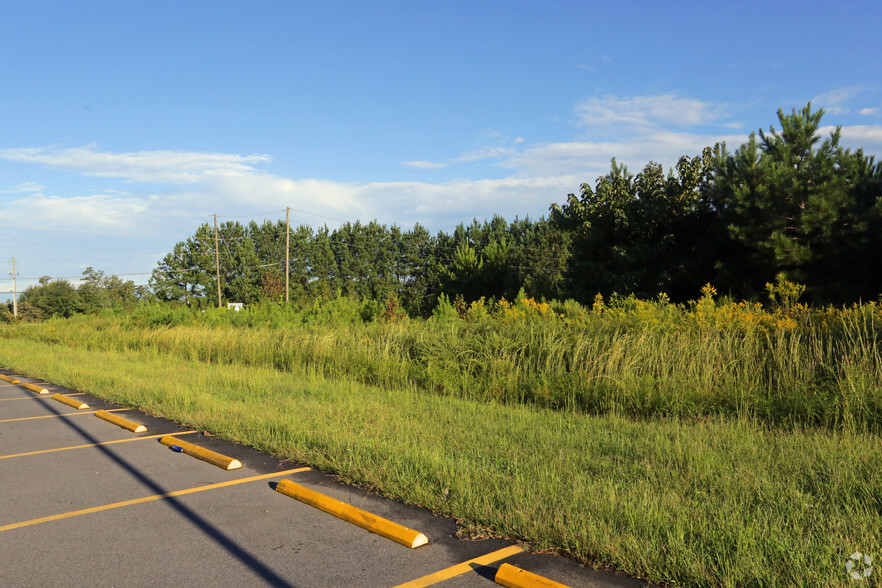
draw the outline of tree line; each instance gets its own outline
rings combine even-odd
[[[704,150],[700,157],[681,157],[675,169],[664,175],[660,166],[650,162],[636,176],[614,161],[610,173],[598,179],[594,189],[585,183],[579,196],[571,194],[564,205],[552,205],[552,221],[574,237],[570,269],[581,277],[571,283],[573,297],[584,300],[595,292],[627,292],[643,297],[665,292],[680,300],[694,296],[701,284],[709,282],[739,298],[757,298],[776,275],[807,286],[806,295],[816,303],[839,303],[875,299],[882,291],[882,274],[879,257],[882,246],[882,167],[870,156],[841,147],[839,127],[823,140],[818,131],[824,110],[812,111],[810,104],[789,114],[778,111],[779,128],[752,134],[747,142],[730,154],[723,143]]]
[[[130,311],[142,300],[149,296],[149,290],[143,286],[136,286],[133,281],[107,275],[102,271],[87,266],[77,287],[65,280],[52,280],[50,276],[42,276],[36,285],[28,287],[21,295],[18,302],[18,319],[25,321],[37,321],[56,316],[65,318],[76,314],[95,313],[105,309],[112,310]],[[12,303],[0,307],[0,322],[8,322],[13,320]]]
[[[566,272],[567,235],[546,220],[532,221],[528,219],[507,222],[498,216],[489,221],[460,224],[452,234],[432,234],[419,224],[408,230],[376,223],[346,223],[334,230],[300,225],[291,231],[288,262],[290,296],[295,302],[342,296],[383,301],[393,299],[413,317],[430,313],[441,293],[473,299],[481,296],[513,298],[522,287],[537,297],[558,297]],[[234,221],[220,224],[217,229],[204,223],[193,236],[180,243],[158,265],[149,282],[154,296],[163,301],[178,301],[195,307],[216,304],[216,274],[219,267],[222,300],[250,304],[262,301],[283,302],[285,298],[286,226],[283,221],[244,224]]]
[[[419,224],[408,230],[375,222],[346,223],[335,229],[301,226],[291,229],[288,276],[293,303],[341,296],[393,302],[413,316],[427,316],[442,294],[469,302],[481,297],[513,299],[521,290],[535,299],[571,299],[587,304],[598,294],[652,298],[662,294],[677,302],[696,299],[707,282],[735,298],[758,299],[776,277],[806,285],[806,296],[811,302],[840,304],[877,298],[882,292],[882,166],[860,149],[853,151],[840,146],[840,128],[822,138],[819,129],[824,112],[808,106],[788,114],[778,110],[778,128],[757,132],[731,153],[724,143],[705,148],[699,156],[684,156],[666,173],[658,163],[649,162],[636,175],[613,159],[609,172],[550,208],[548,217],[508,221],[498,216],[433,234]],[[80,307],[108,307],[143,297],[202,309],[217,303],[217,267],[224,302],[283,302],[285,298],[286,229],[284,221],[258,223],[224,222],[217,229],[205,223],[159,262],[146,289],[124,288],[102,275],[87,276],[81,288]],[[21,300],[36,309],[42,296],[64,297],[53,281],[27,289]],[[106,289],[110,298],[96,299],[89,291]],[[76,304],[67,304],[63,313],[77,312]]]

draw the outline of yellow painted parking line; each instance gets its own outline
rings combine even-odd
[[[31,417],[27,417],[8,419],[0,420],[0,423],[8,422],[32,420],[50,418],[55,418],[76,415],[83,415],[94,414],[98,411],[86,411],[88,412],[78,411],[80,412],[68,413],[64,413],[53,415],[47,415]],[[109,409],[108,412],[131,410],[126,408],[120,408],[118,409]]]
[[[0,399],[0,402],[6,401],[23,400],[39,400],[44,399],[47,397],[35,396],[24,396],[20,397]],[[66,396],[73,396],[84,395],[84,393],[71,393]]]
[[[154,439],[158,437],[162,437],[165,434],[157,434],[157,435],[137,437],[132,437],[119,440],[115,440],[91,444],[71,446],[13,454],[0,456],[0,460],[5,459],[48,453],[77,449],[94,447],[112,444],[150,439]],[[186,432],[174,433],[177,435],[191,434],[197,431],[184,431]]]
[[[244,483],[272,478],[310,470],[309,466],[289,470],[212,484],[135,499],[54,515],[6,525],[0,527],[0,533],[15,529],[73,517],[160,500]]]
[[[473,571],[473,565],[486,565],[517,554],[523,552],[523,548],[516,546],[510,546],[461,563],[434,573],[408,582],[400,585],[394,588],[421,588],[433,585],[457,576]]]

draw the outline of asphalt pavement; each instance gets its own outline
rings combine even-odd
[[[492,587],[497,568],[505,562],[570,587],[636,587],[648,584],[613,572],[593,570],[560,556],[528,553],[516,543],[499,539],[468,541],[457,539],[455,521],[436,517],[427,510],[391,501],[338,482],[327,474],[232,443],[53,384],[0,369],[1,373],[48,389],[43,395],[0,380],[0,586],[170,586],[174,585],[338,587],[393,587],[397,586]],[[429,543],[414,550],[273,490],[283,478],[427,535]],[[242,462],[240,469],[228,470],[160,443],[160,438],[167,434]],[[148,428],[137,434],[95,416],[102,409]],[[58,393],[89,406],[79,410],[51,397]]]

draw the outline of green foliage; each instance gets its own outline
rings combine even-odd
[[[131,281],[123,280],[116,276],[107,276],[101,271],[88,267],[83,273],[83,279],[77,288],[65,280],[52,280],[47,276],[42,277],[37,285],[29,287],[20,296],[18,306],[19,321],[32,322],[57,317],[65,318],[81,313],[96,314],[104,311],[125,312],[133,310],[144,293]]]
[[[180,301],[191,307],[207,306],[208,297],[216,286],[215,276],[214,239],[213,229],[204,223],[197,230],[194,236],[176,244],[171,252],[161,260],[150,278],[150,287],[159,301]]]
[[[191,324],[195,322],[194,316],[191,310],[183,306],[166,303],[153,302],[143,304],[136,308],[128,317],[132,324],[141,327],[170,327]]]
[[[482,273],[484,264],[483,259],[479,257],[474,247],[464,242],[458,244],[452,255],[451,261],[446,267],[442,265],[441,284],[442,290],[446,292],[454,292],[471,299],[476,298],[484,293],[484,286]]]
[[[346,223],[334,230],[297,227],[291,234],[289,280],[293,305],[307,307],[317,300],[330,300],[340,295],[366,301],[362,319],[370,321],[385,313],[384,307],[390,299],[410,316],[429,316],[440,292],[471,301],[483,295],[512,297],[522,286],[532,295],[551,297],[558,294],[563,284],[569,240],[565,233],[554,228],[546,221],[517,220],[510,224],[498,216],[491,221],[458,227],[452,236],[440,232],[435,238],[420,224],[408,231],[375,223]],[[249,306],[259,302],[281,302],[284,298],[284,223],[242,224],[231,222],[218,226],[222,300],[242,302]],[[196,310],[216,307],[215,229],[204,223],[191,238],[177,244],[155,269],[149,283],[159,301],[179,301]]]
[[[522,287],[531,296],[543,298],[559,298],[565,285],[565,276],[570,250],[570,235],[543,218],[536,222],[519,218],[509,224],[500,215],[480,224],[476,219],[468,226],[460,224],[451,235],[439,234],[437,251],[441,290],[453,298],[461,296],[466,303],[482,298],[513,298]]]
[[[658,164],[650,163],[636,176],[613,160],[609,174],[598,179],[595,189],[584,183],[580,195],[570,194],[565,204],[551,206],[552,222],[573,236],[573,254],[569,261],[571,295],[586,304],[594,294],[631,293],[645,299],[665,291],[677,302],[694,297],[701,284],[712,281],[735,295],[756,298],[763,293],[763,285],[782,272],[787,279],[807,284],[807,293],[815,302],[845,302],[874,299],[882,290],[882,272],[878,272],[878,251],[882,250],[882,167],[860,150],[853,152],[840,147],[838,128],[823,142],[818,133],[824,110],[813,111],[810,104],[798,111],[778,112],[780,130],[761,131],[730,155],[723,144],[705,149],[701,157],[682,157],[666,177]]]
[[[9,324],[16,322],[16,318],[11,307],[11,302],[8,306],[5,304],[0,305],[0,323]]]
[[[882,282],[876,258],[882,244],[879,235],[882,204],[882,168],[859,150],[852,152],[839,146],[840,134],[838,127],[823,141],[818,133],[824,110],[812,111],[810,104],[789,114],[778,111],[779,129],[754,135],[732,155],[720,161],[706,197],[718,212],[731,240],[717,263],[721,283],[741,295],[756,296],[761,286],[778,274],[807,285],[807,292],[816,300],[841,302],[874,298],[882,289]]]
[[[83,274],[83,280],[77,288],[85,313],[95,313],[108,309],[126,311],[130,311],[137,305],[140,293],[133,281],[121,279],[117,276],[106,276],[103,271],[87,267]]]
[[[789,312],[793,306],[803,294],[806,288],[804,285],[788,281],[785,277],[785,273],[779,273],[776,277],[774,283],[766,283],[766,290],[773,306],[779,306],[783,308],[785,312]]]
[[[651,162],[635,176],[613,159],[609,174],[598,179],[595,189],[583,183],[580,197],[570,193],[566,204],[551,206],[552,219],[556,225],[573,235],[573,255],[570,259],[570,291],[575,298],[586,304],[598,291],[608,296],[614,292],[626,292],[649,298],[660,292],[669,292],[676,300],[684,300],[694,292],[694,280],[712,268],[714,251],[708,246],[713,225],[710,221],[713,213],[700,196],[712,173],[715,153],[707,147],[700,157],[681,157],[675,169],[665,175],[660,165]]]
[[[596,300],[590,310],[572,301],[546,304],[521,294],[514,301],[481,299],[468,303],[442,295],[430,321],[391,321],[395,309],[342,296],[298,310],[271,304],[253,306],[241,312],[219,309],[197,311],[160,304],[143,304],[117,328],[87,318],[68,327],[56,322],[51,330],[6,331],[9,336],[47,337],[74,345],[147,349],[226,362],[273,366],[288,370],[299,364],[329,376],[343,374],[368,384],[405,387],[449,396],[528,405],[593,414],[617,414],[640,418],[670,417],[693,418],[715,415],[754,419],[775,425],[882,431],[882,310],[875,302],[844,309],[806,307],[796,301],[801,286],[784,280],[769,286],[779,303],[772,307],[720,298],[710,284],[703,286],[701,297],[682,306],[662,296],[648,301],[629,295]]]
[[[20,296],[20,309],[23,320],[35,319],[37,320],[55,317],[65,318],[84,311],[86,307],[83,302],[78,291],[68,282],[61,280],[52,281],[47,275],[39,279],[39,284],[27,288]]]
[[[441,294],[438,299],[438,303],[432,311],[432,319],[438,323],[444,324],[448,324],[458,320],[459,315],[456,309],[450,301],[446,294]]]
[[[508,538],[518,538],[537,550],[563,552],[589,566],[612,568],[663,586],[840,586],[849,583],[843,563],[855,550],[876,555],[882,550],[882,514],[877,506],[882,450],[878,435],[795,427],[788,431],[733,418],[631,419],[613,415],[593,416],[419,393],[408,386],[369,387],[345,372],[315,373],[314,364],[223,364],[214,356],[198,357],[183,348],[159,355],[149,348],[123,350],[85,349],[85,338],[73,345],[0,337],[0,361],[18,371],[91,393],[124,406],[132,406],[299,463],[305,463],[397,499]],[[161,335],[236,341],[240,350],[252,339],[271,340],[265,331],[176,329]],[[397,328],[372,326],[357,334],[387,339]],[[348,330],[334,342],[343,347],[354,338]],[[334,335],[325,331],[316,338],[327,342]],[[341,348],[329,352],[339,365]],[[309,330],[293,339],[310,339]]]
[[[431,234],[419,224],[408,231],[374,222],[345,223],[335,230],[299,226],[292,231],[288,276],[292,305],[300,309],[341,296],[361,301],[360,320],[371,322],[386,313],[383,306],[391,299],[411,317],[429,317],[441,293],[456,302],[461,316],[475,300],[513,300],[521,289],[533,300],[574,299],[587,306],[598,293],[608,299],[615,293],[649,300],[663,293],[678,304],[696,298],[703,284],[713,283],[730,295],[757,300],[776,277],[806,285],[805,297],[817,303],[841,303],[875,299],[882,291],[882,276],[876,259],[882,247],[882,167],[872,157],[840,147],[838,129],[822,142],[818,133],[823,113],[808,106],[790,114],[778,111],[780,130],[759,131],[732,154],[721,144],[705,148],[699,156],[683,156],[668,173],[651,161],[636,175],[613,159],[609,173],[568,196],[566,203],[552,205],[550,219],[506,221],[500,217],[458,225],[452,233]],[[216,252],[220,259],[221,301],[251,305],[284,301],[286,226],[281,222],[243,225],[228,221],[217,228],[202,224],[193,236],[177,244],[156,268],[149,283],[157,300],[180,302],[193,309],[217,307]],[[109,283],[93,292],[88,278],[81,293],[87,308],[106,308]],[[42,309],[26,305],[26,316],[42,317]]]
[[[339,326],[359,324],[363,323],[362,312],[364,306],[353,298],[342,296],[338,296],[327,301],[316,300],[303,314],[303,323],[309,325]]]
[[[550,302],[552,310],[563,318],[576,322],[580,322],[586,320],[590,311],[584,306],[572,299],[568,299],[563,301],[554,301]],[[600,296],[600,304],[602,304],[602,296]]]

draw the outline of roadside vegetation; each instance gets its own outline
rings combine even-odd
[[[275,306],[253,307],[240,312],[214,308],[203,313],[146,305],[119,317],[112,314],[7,327],[5,336],[102,351],[142,351],[207,363],[263,367],[286,373],[304,374],[480,401],[492,401],[587,414],[628,416],[635,418],[719,416],[754,419],[785,427],[817,426],[836,431],[882,432],[882,378],[879,340],[882,335],[882,308],[874,302],[845,308],[812,309],[792,299],[799,286],[783,280],[768,286],[773,305],[716,299],[710,285],[699,300],[678,306],[665,300],[643,301],[630,297],[596,301],[589,309],[572,301],[544,303],[522,296],[514,300],[453,305],[443,298],[428,322],[386,310],[365,321],[370,305],[343,298],[301,310]]]
[[[128,314],[79,317],[3,327],[0,361],[21,372],[39,376],[339,474],[343,479],[461,520],[464,536],[494,534],[519,538],[536,548],[564,552],[590,565],[611,567],[658,583],[676,585],[836,585],[846,583],[845,561],[853,552],[882,553],[882,398],[881,309],[876,303],[814,310],[786,297],[800,288],[783,280],[768,286],[774,304],[746,303],[717,298],[709,285],[701,299],[687,304],[619,298],[584,307],[574,302],[545,304],[527,297],[457,306],[442,300],[431,320],[415,320],[391,313],[365,323],[362,304],[346,298],[300,311],[273,306],[234,311],[193,312],[145,305]]]
[[[343,479],[460,520],[465,537],[497,534],[662,584],[682,586],[835,586],[848,584],[845,562],[855,551],[882,560],[882,276],[882,167],[871,157],[839,147],[838,130],[822,141],[817,133],[823,113],[807,107],[788,116],[779,110],[780,129],[753,136],[732,154],[722,144],[681,160],[667,175],[653,162],[636,175],[613,161],[611,172],[551,208],[549,219],[475,222],[435,236],[418,225],[409,231],[374,223],[347,223],[333,231],[300,226],[291,234],[290,301],[285,303],[285,224],[201,226],[160,262],[146,288],[88,268],[78,286],[45,278],[22,294],[17,317],[0,307],[0,365],[94,394],[338,474]],[[218,274],[222,300],[247,303],[241,313],[217,307]],[[879,583],[878,568],[867,583]]]

